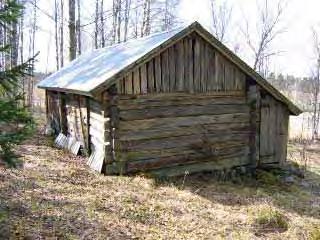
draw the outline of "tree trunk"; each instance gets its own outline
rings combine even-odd
[[[104,27],[105,29],[104,22],[104,0],[101,0],[100,7],[100,13],[101,29],[101,46],[104,47],[105,47],[105,34]]]
[[[24,61],[24,28],[24,14],[25,14],[24,10],[22,10],[22,14],[20,20],[19,26],[20,42],[20,63],[22,64]],[[23,96],[24,96],[25,96],[25,78],[23,77],[22,76],[21,82],[22,92]],[[25,105],[25,98],[26,97],[23,97],[24,105]]]
[[[60,27],[60,63],[61,65],[59,66],[63,67],[64,65],[64,0],[61,0],[60,3],[61,10],[61,14],[60,18],[61,16]]]
[[[98,47],[98,22],[99,16],[98,18],[99,14],[99,5],[98,0],[96,0],[95,13],[95,32],[94,39],[95,49],[99,48]]]
[[[117,22],[118,26],[117,27],[117,31],[118,43],[122,42],[121,41],[121,21],[122,23],[121,16],[121,0],[118,0],[117,16],[118,18]]]
[[[113,0],[112,13],[113,18],[112,31],[112,43],[115,43],[116,41],[116,37],[117,21],[117,8],[118,0]]]
[[[55,29],[55,40],[56,56],[56,68],[58,71],[60,67],[59,64],[59,44],[58,27],[58,7],[57,0],[55,0],[55,8],[54,13]]]
[[[77,45],[78,55],[80,56],[82,51],[81,36],[81,9],[80,0],[77,0],[77,11],[78,15],[77,24]]]
[[[33,57],[35,54],[35,38],[36,30],[37,12],[37,0],[34,0],[33,3],[34,8],[33,9],[33,19],[31,32],[30,36],[29,49],[29,58]],[[31,107],[32,107],[33,101],[33,94],[34,84],[34,80],[32,76],[34,73],[34,60],[32,63],[32,66],[30,70],[30,77],[28,83],[28,106]]]
[[[130,15],[131,1],[132,0],[126,0],[125,3],[125,17],[124,22],[125,20],[124,25],[124,42],[128,41],[127,40],[128,30]]]
[[[75,0],[69,0],[69,60],[71,61],[75,59],[76,57],[77,42],[76,31],[75,12]]]

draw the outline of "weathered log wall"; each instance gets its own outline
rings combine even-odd
[[[117,81],[118,94],[135,94],[179,92],[200,93],[204,93],[212,91],[238,91],[245,90],[245,74],[237,67],[218,52],[207,42],[203,38],[196,34],[191,34],[163,51],[153,58],[130,72],[123,78]]]
[[[57,134],[59,133],[61,129],[60,124],[60,101],[59,94],[56,92],[51,91],[47,91],[46,97],[47,107],[47,120],[54,132]]]
[[[277,101],[268,94],[264,93],[261,99],[261,114],[260,137],[260,164],[275,163],[283,163],[286,161],[287,147],[288,135],[288,131],[289,113],[287,108],[281,103]]]
[[[83,147],[83,148],[87,149],[88,147],[88,120],[87,122],[88,117],[86,99],[86,97],[79,95],[68,94],[65,98],[66,115],[67,123],[67,135],[72,137],[76,140],[80,142]]]
[[[156,170],[175,167],[179,173],[179,167],[185,168],[185,165],[196,165],[190,168],[190,171],[198,171],[197,167],[208,166],[207,170],[221,168],[229,168],[249,164],[250,110],[244,92],[227,92],[214,94],[162,94],[130,97],[126,96],[119,96],[118,104],[119,116],[119,124],[115,136],[116,164],[120,163],[124,169],[116,170],[129,173],[134,172]]]
[[[151,171],[159,174],[172,175],[182,174],[186,171],[192,172],[230,168],[245,165],[255,167],[267,163],[283,163],[286,158],[286,149],[288,133],[288,108],[266,93],[256,83],[197,34],[190,35],[172,44],[169,48],[161,49],[157,55],[138,66],[110,87],[99,92],[99,97],[92,98],[76,95],[48,92],[47,97],[49,118],[56,131],[66,132],[82,143],[86,149],[105,153],[104,166],[105,173],[131,173],[143,171]]]

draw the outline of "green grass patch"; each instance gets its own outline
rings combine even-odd
[[[287,230],[289,226],[287,217],[279,211],[275,209],[270,206],[266,205],[259,208],[254,212],[251,213],[251,215],[250,220],[252,225],[260,230],[273,231],[285,231]]]
[[[311,226],[309,230],[309,240],[320,240],[320,226]]]

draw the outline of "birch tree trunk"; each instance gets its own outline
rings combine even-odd
[[[69,60],[71,61],[75,59],[76,58],[77,42],[76,31],[75,12],[75,0],[69,0]]]
[[[131,1],[132,0],[126,0],[125,3],[125,8],[124,12],[125,10],[124,26],[124,42],[128,41],[127,40],[128,30],[130,15]]]
[[[61,14],[60,18],[61,16],[60,27],[60,66],[63,67],[64,65],[64,0],[61,0],[60,3],[61,10]]]
[[[78,17],[76,27],[77,25],[77,46],[78,54],[80,57],[82,50],[82,44],[81,40],[82,42],[81,35],[81,5],[80,0],[77,0],[77,11]]]
[[[58,27],[58,5],[57,0],[55,0],[54,18],[55,24],[55,40],[56,56],[56,70],[59,70],[60,67],[59,62],[59,41],[58,30],[59,32]]]
[[[105,47],[105,34],[104,27],[105,29],[104,22],[104,0],[101,0],[100,7],[100,14],[101,30],[101,46],[104,47]]]
[[[122,23],[121,14],[121,9],[122,7],[121,0],[118,0],[117,17],[118,17],[117,24],[117,31],[118,43],[122,42],[121,41],[121,21]]]
[[[98,47],[98,27],[99,11],[99,5],[98,0],[96,0],[95,13],[95,27],[94,42],[95,49],[99,48]]]

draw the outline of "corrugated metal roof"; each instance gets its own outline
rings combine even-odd
[[[49,88],[62,89],[83,92],[89,92],[108,80],[123,69],[136,61],[184,29],[186,27],[182,27],[169,31],[151,35],[150,36],[138,39],[130,40],[124,43],[118,44],[108,47],[95,50],[89,53],[84,54],[44,80],[40,82],[37,86],[41,88]]]

